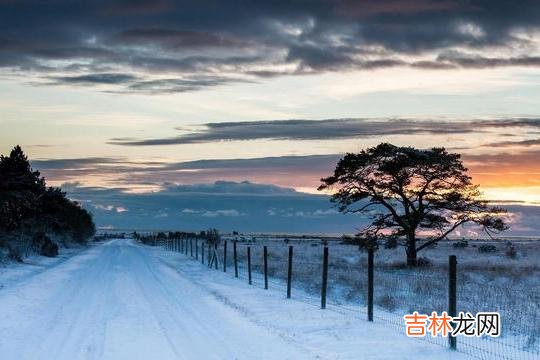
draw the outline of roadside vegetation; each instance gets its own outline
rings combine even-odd
[[[45,180],[37,170],[32,169],[27,157],[19,145],[12,149],[9,155],[0,157],[0,257],[22,262],[24,258],[32,254],[38,254],[46,256],[57,256],[59,246],[68,246],[72,244],[84,244],[91,239],[95,232],[95,226],[90,214],[75,201],[70,200],[60,188],[47,186]]]

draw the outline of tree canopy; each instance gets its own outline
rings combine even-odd
[[[72,241],[82,243],[88,240],[95,232],[95,227],[91,215],[76,202],[67,198],[65,193],[58,188],[46,186],[45,178],[41,177],[40,172],[32,169],[29,161],[20,146],[15,146],[8,156],[0,155],[0,247],[8,249],[10,255],[20,260],[23,252],[27,252],[32,247],[40,253],[43,247],[50,248],[52,242],[51,237],[64,242]]]
[[[333,175],[322,179],[318,190],[335,190],[331,198],[338,206],[341,212],[367,214],[371,220],[370,224],[362,229],[359,234],[365,238],[376,239],[391,237],[401,239],[406,249],[408,265],[416,266],[417,252],[443,239],[456,229],[469,223],[476,224],[490,235],[495,231],[504,231],[507,227],[499,215],[505,212],[503,208],[491,207],[481,197],[481,193],[468,174],[459,154],[447,152],[444,148],[418,149],[411,147],[400,147],[386,143],[355,153],[348,153],[338,162]],[[428,240],[418,245],[417,238],[424,233]]]

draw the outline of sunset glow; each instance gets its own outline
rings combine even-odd
[[[64,6],[10,2],[0,4],[0,40],[10,40],[0,48],[0,153],[5,154],[18,143],[51,185],[117,191],[128,194],[160,193],[174,185],[212,184],[218,181],[249,182],[296,189],[300,193],[314,194],[322,176],[328,176],[344,153],[356,152],[383,142],[419,148],[443,147],[463,155],[464,163],[488,200],[505,203],[535,205],[540,201],[540,71],[540,32],[535,7],[465,5],[449,0],[443,8],[429,1],[383,2],[315,2],[309,6],[285,3],[271,5],[231,5],[231,9],[188,2],[181,7],[167,1],[165,6],[146,1],[85,5],[75,11]],[[20,27],[26,17],[36,22],[32,26]],[[236,14],[233,19],[223,14]]]

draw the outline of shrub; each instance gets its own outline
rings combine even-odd
[[[417,266],[420,267],[430,267],[432,266],[432,262],[426,257],[419,257],[417,260]]]
[[[391,295],[387,294],[383,294],[377,298],[376,303],[380,305],[381,307],[390,311],[392,311],[396,310],[397,306],[397,305],[394,299]]]
[[[508,257],[513,259],[517,257],[517,251],[514,245],[510,242],[508,242],[505,251],[505,255]]]
[[[8,250],[8,258],[11,260],[21,263],[23,262],[22,255],[19,249],[13,247],[9,247]]]
[[[494,253],[498,251],[497,247],[495,245],[487,244],[483,244],[478,247],[478,252],[483,253]]]
[[[453,245],[454,248],[467,248],[469,245],[468,241],[463,239],[462,240],[456,241]]]
[[[44,243],[48,240],[50,241],[49,237],[43,232],[38,232],[34,234],[33,233],[31,246],[33,250],[39,253],[41,252],[41,249]]]
[[[58,255],[58,246],[47,237],[40,250],[40,255],[50,257],[54,257]]]

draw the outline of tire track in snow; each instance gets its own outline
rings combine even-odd
[[[304,351],[292,345],[267,329],[255,324],[237,311],[220,302],[205,290],[192,282],[190,277],[173,271],[161,263],[154,252],[129,240],[115,240],[94,248],[38,275],[28,278],[21,284],[16,284],[7,291],[0,292],[0,316],[0,355],[2,359],[86,360],[99,359],[241,359],[265,358],[296,359],[308,358]]]
[[[142,278],[139,282],[143,293],[154,310],[160,309],[153,314],[161,325],[164,333],[179,358],[191,359],[195,358],[216,359],[229,357],[222,355],[234,353],[227,343],[221,340],[222,336],[216,329],[216,323],[208,326],[205,319],[198,315],[192,306],[184,304],[182,294],[175,293],[170,289],[175,288],[180,284],[172,280],[166,285],[159,275],[164,276],[163,272],[160,275],[157,271],[161,265],[141,249],[137,247],[137,254],[146,271],[138,273]],[[176,340],[171,338],[166,334],[170,332],[184,334]],[[212,350],[208,346],[208,339],[212,339]],[[162,296],[148,296],[148,294],[159,294]],[[215,349],[219,349],[217,353],[210,353]],[[241,353],[242,349],[236,349],[236,353]],[[182,353],[177,347],[184,350]],[[195,295],[191,292],[190,296]],[[171,331],[175,326],[175,330]]]
[[[107,303],[106,299],[109,293],[110,285],[110,277],[113,261],[118,256],[120,249],[112,242],[100,247],[90,267],[82,267],[73,275],[69,282],[70,287],[51,298],[45,309],[57,307],[52,318],[46,319],[47,325],[42,332],[44,337],[38,336],[41,340],[28,354],[28,359],[35,359],[47,353],[54,359],[68,359],[79,358],[74,354],[81,355],[84,350],[90,347],[97,349],[97,354],[86,353],[85,359],[97,359],[101,358],[105,336],[104,328]],[[95,328],[96,324],[101,327],[102,336],[98,336],[93,343],[88,341],[88,336],[100,331]]]

